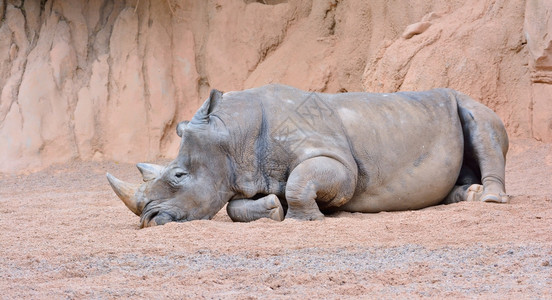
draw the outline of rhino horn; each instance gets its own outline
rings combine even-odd
[[[194,115],[190,123],[194,125],[203,125],[207,124],[209,119],[209,115],[215,108],[218,103],[222,100],[223,92],[218,90],[214,89],[211,90],[209,98],[207,99]]]
[[[144,183],[145,182],[150,181],[156,178],[160,177],[161,172],[164,168],[164,166],[154,164],[144,163],[139,163],[136,165],[142,175]]]
[[[117,195],[132,212],[139,216],[140,216],[141,212],[142,211],[138,208],[138,204],[135,195],[135,193],[138,188],[138,186],[125,182],[120,180],[108,173],[107,174],[107,178],[112,188]]]

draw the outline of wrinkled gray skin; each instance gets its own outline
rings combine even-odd
[[[316,221],[332,211],[373,212],[418,209],[438,204],[470,200],[493,202],[508,202],[504,186],[505,172],[505,157],[508,146],[507,134],[502,123],[495,113],[483,105],[458,92],[448,89],[439,89],[423,92],[404,92],[388,94],[354,93],[331,94],[311,93],[281,85],[270,85],[243,91],[223,93],[214,90],[190,122],[181,122],[176,130],[182,139],[178,157],[166,167],[148,164],[137,164],[145,182],[136,186],[120,181],[108,174],[109,181],[115,191],[130,209],[141,218],[141,228],[170,222],[212,218],[226,203],[229,216],[236,221],[250,221],[265,217],[280,220],[287,218]]]

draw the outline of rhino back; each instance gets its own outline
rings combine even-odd
[[[240,155],[244,153],[250,154],[255,153],[255,157],[262,160],[267,164],[279,167],[285,165],[287,169],[292,169],[298,164],[306,159],[322,155],[336,158],[353,169],[357,169],[351,151],[350,142],[339,116],[334,107],[337,103],[329,103],[324,94],[307,92],[287,86],[279,85],[270,85],[262,87],[238,92],[226,93],[218,114],[224,119],[236,143],[245,147],[248,151],[239,151]]]

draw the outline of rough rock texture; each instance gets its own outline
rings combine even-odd
[[[188,24],[172,18],[167,2],[131,1],[90,1],[10,1],[2,3],[5,13],[0,30],[0,84],[2,88],[0,114],[0,171],[16,171],[43,167],[49,164],[79,158],[84,160],[105,158],[123,161],[149,160],[176,149],[178,145],[173,124],[185,116],[189,116],[199,103],[198,90],[198,77],[195,63],[194,40]]]
[[[507,126],[511,135],[527,135],[531,133],[530,84],[527,67],[527,53],[523,36],[524,5],[523,1],[486,1],[470,0],[457,9],[441,12],[430,21],[431,25],[423,33],[384,42],[378,53],[367,66],[364,75],[364,85],[367,90],[382,92],[392,92],[398,90],[423,90],[440,86],[450,87],[464,92],[487,105],[495,109]]]
[[[531,96],[532,100],[532,117],[533,134],[535,138],[547,141],[552,141],[552,36],[552,1],[527,0],[524,28],[526,34],[527,44],[530,55],[529,61],[532,92]]]
[[[218,0],[201,1],[185,0],[150,1],[80,0],[72,1],[50,0],[0,0],[0,172],[31,170],[74,159],[106,159],[131,162],[174,156],[179,142],[174,130],[177,122],[191,117],[211,87],[227,91],[253,87],[272,82],[288,84],[304,89],[329,92],[421,90],[436,87],[452,87],[470,95],[495,109],[505,122],[510,135],[552,141],[552,75],[551,20],[552,4],[546,0],[476,0],[350,1]]]

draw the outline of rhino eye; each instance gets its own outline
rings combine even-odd
[[[188,173],[186,172],[182,169],[178,169],[174,171],[173,176],[173,177],[169,179],[169,182],[174,185],[178,185],[179,183],[185,179],[185,177]]]
[[[181,178],[187,174],[188,173],[182,172],[177,172],[176,174],[175,172],[175,177],[180,179]]]

